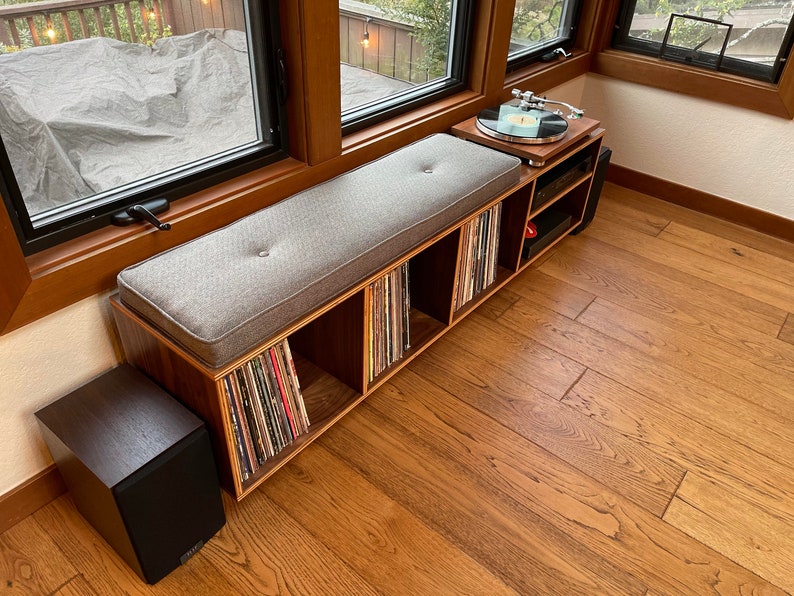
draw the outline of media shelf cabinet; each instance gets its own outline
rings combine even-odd
[[[205,421],[212,440],[222,486],[236,499],[242,499],[475,308],[569,234],[583,219],[604,132],[597,121],[585,119],[576,122],[571,136],[543,149],[545,165],[537,167],[522,161],[519,182],[478,209],[366,279],[271,337],[263,337],[260,345],[221,368],[208,368],[114,298],[110,298],[127,362],[144,371]],[[310,426],[308,431],[245,478],[236,455],[235,431],[222,378],[284,339],[289,341]],[[408,263],[410,295],[409,325],[410,345],[397,360],[370,379],[371,283]],[[456,287],[465,258],[464,230],[468,224],[501,202],[493,280],[466,303],[455,305]],[[568,224],[529,258],[522,258],[527,224],[551,210],[571,216]],[[451,129],[453,134],[478,143],[469,120]],[[484,144],[515,154],[513,145],[489,138]],[[542,205],[535,200],[542,193]]]

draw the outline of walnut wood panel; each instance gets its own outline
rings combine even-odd
[[[442,238],[411,257],[409,267],[410,298],[412,307],[417,309],[429,315],[446,325],[450,323],[452,298],[454,293],[456,265],[458,261],[458,248],[460,240],[460,230],[456,229]]]
[[[313,431],[331,423],[361,399],[361,394],[333,377],[309,361],[303,358],[299,354],[295,354],[295,362],[307,412]]]
[[[525,236],[526,224],[528,219],[529,209],[535,189],[534,180],[518,189],[502,202],[502,212],[500,226],[498,264],[513,272],[517,271]],[[522,172],[529,170],[529,166],[522,166]]]
[[[394,267],[394,263],[356,285],[343,295],[331,298],[328,304],[296,321],[278,337],[262,338],[261,346],[252,346],[248,353],[220,369],[207,369],[142,320],[139,329],[131,329],[135,316],[114,299],[114,312],[118,313],[119,329],[125,348],[129,345],[131,362],[147,371],[204,418],[210,428],[221,470],[222,483],[236,498],[241,499],[271,475],[359,401],[413,359],[442,334],[450,323],[459,322],[515,275],[515,254],[505,257],[511,268],[498,266],[495,281],[452,314],[457,273],[461,260],[462,227],[498,202],[516,203],[509,210],[511,215],[517,208],[521,213],[504,228],[514,251],[520,244],[531,198],[524,189],[533,189],[533,177],[545,170],[522,167],[523,180],[514,188],[508,189],[475,212],[409,251],[411,299],[415,318],[412,328],[424,335],[415,338],[412,348],[371,383],[367,382],[368,343],[365,336],[368,323],[368,284]],[[311,431],[274,457],[243,482],[236,457],[230,457],[236,450],[235,438],[221,381],[222,375],[240,365],[254,354],[290,334],[294,342],[294,348],[325,371],[329,380],[338,379],[353,389],[356,395],[349,399],[324,401],[319,395],[319,403],[331,405],[320,424],[314,425]],[[578,212],[579,220],[586,200],[586,186],[583,182],[565,195],[556,197],[554,203],[565,212]],[[575,150],[597,150],[603,130],[582,143],[564,143]],[[196,376],[195,388],[186,380],[181,387],[173,377],[173,370],[179,370],[178,378]],[[563,160],[563,153],[557,150],[554,161]],[[425,325],[429,318],[435,319],[438,324]]]
[[[272,457],[245,481],[239,480],[236,463],[231,463],[236,480],[234,485],[227,488],[230,494],[239,501],[248,496],[262,483],[278,471],[363,399],[361,394],[320,369],[295,352],[295,363],[301,385],[302,394],[310,425],[309,432],[298,437],[286,448]]]
[[[365,335],[365,290],[362,289],[295,332],[290,338],[290,345],[321,368],[342,381],[359,393],[364,393],[365,381],[364,377],[366,344]]]
[[[534,217],[546,209],[551,208],[565,213],[571,215],[571,227],[574,227],[581,222],[582,218],[589,194],[592,178],[584,178],[575,183],[572,188],[569,188],[563,193],[542,206],[539,210],[531,212],[531,217]]]
[[[222,485],[233,493],[238,492],[232,489],[240,484],[228,463],[234,460],[230,456],[234,449],[230,435],[224,431],[230,424],[227,412],[221,405],[223,399],[215,379],[211,376],[196,362],[141,321],[116,300],[112,298],[113,311],[126,358],[129,363],[144,371],[172,395],[185,405],[205,422],[210,435]]]
[[[550,165],[563,154],[567,156],[569,151],[580,141],[588,137],[591,142],[598,140],[604,133],[603,129],[597,129],[600,122],[584,117],[568,121],[568,129],[565,137],[560,141],[552,143],[538,144],[524,144],[507,142],[482,133],[476,126],[476,116],[452,127],[451,132],[457,136],[512,154],[529,161],[530,164],[539,166]]]
[[[497,268],[495,281],[491,284],[483,289],[469,300],[460,306],[453,313],[453,323],[457,323],[476,309],[500,288],[510,280],[515,273],[515,271],[507,269],[498,264]]]

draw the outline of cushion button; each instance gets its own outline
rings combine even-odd
[[[258,256],[262,257],[266,257],[269,256],[269,252],[264,250],[260,252],[259,251]]]

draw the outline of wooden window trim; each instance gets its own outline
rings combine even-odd
[[[788,119],[794,118],[794,67],[791,63],[794,53],[789,58],[777,84],[767,83],[724,73],[711,71],[610,48],[611,36],[619,8],[619,3],[601,0],[589,6],[589,15],[594,27],[588,32],[590,47],[593,51],[591,72],[609,77],[719,102]]]
[[[617,50],[605,49],[594,56],[592,67],[594,73],[630,82],[641,84],[756,111],[788,119],[794,118],[794,71],[789,63],[785,67],[778,84],[766,83],[733,75],[709,71]]]

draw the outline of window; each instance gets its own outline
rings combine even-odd
[[[284,132],[279,106],[276,79],[279,21],[274,0],[172,0],[92,1],[86,10],[74,3],[47,13],[50,2],[36,1],[4,7],[0,2],[0,188],[24,251],[28,254],[119,220],[128,207],[162,197],[171,200],[279,158]]]
[[[350,132],[464,88],[473,5],[473,0],[339,0],[342,113],[343,132]]]
[[[702,0],[634,0],[622,3],[613,44],[617,48],[764,81],[776,83],[792,45],[794,5],[790,1],[760,0]]]
[[[579,0],[516,0],[508,58],[508,70],[519,68],[539,59],[546,60],[556,60],[560,55],[567,54],[573,46],[580,5]]]

